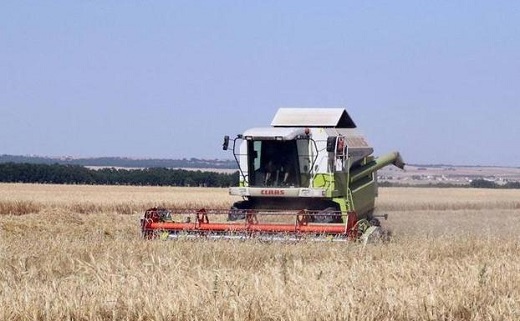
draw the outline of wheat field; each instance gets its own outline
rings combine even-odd
[[[0,184],[0,320],[520,320],[520,191],[506,190],[397,188],[381,189],[377,204],[379,213],[389,213],[389,218],[383,225],[394,232],[391,242],[364,245],[360,243],[269,243],[253,241],[147,241],[140,238],[139,219],[144,209],[154,206],[173,208],[226,208],[237,199],[228,195],[226,189],[157,187],[32,185],[28,184]]]

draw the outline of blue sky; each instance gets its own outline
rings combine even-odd
[[[520,1],[170,1],[22,1],[0,2],[0,136],[0,154],[89,157],[112,156],[147,158],[231,158],[221,147],[223,134],[235,135],[251,127],[269,125],[278,107],[345,107],[379,154],[399,149],[408,163],[520,166]]]

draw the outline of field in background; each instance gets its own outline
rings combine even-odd
[[[54,320],[59,319],[92,320],[394,320],[519,320],[520,314],[520,190],[506,190],[396,188],[380,189],[378,212],[391,214],[383,224],[394,232],[394,239],[388,244],[370,244],[302,243],[292,244],[224,241],[218,242],[190,241],[145,241],[139,238],[139,217],[144,209],[156,205],[174,208],[199,207],[226,208],[237,199],[228,195],[227,190],[203,188],[73,186],[0,184],[0,320]]]
[[[520,167],[506,167],[464,166],[442,165],[411,165],[407,164],[405,172],[393,166],[386,167],[378,171],[378,178],[380,182],[389,182],[395,184],[403,184],[412,186],[434,184],[432,185],[441,184],[469,186],[472,180],[484,179],[488,181],[493,182],[500,186],[504,185],[510,182],[520,182]]]

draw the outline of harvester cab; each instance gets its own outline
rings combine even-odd
[[[218,211],[199,210],[193,222],[184,223],[168,222],[158,219],[152,219],[153,209],[149,210],[142,221],[142,229],[145,236],[155,235],[157,230],[166,231],[170,237],[188,236],[225,237],[251,237],[291,239],[306,237],[324,239],[345,240],[379,234],[382,232],[378,218],[374,215],[375,201],[377,194],[377,170],[391,164],[403,169],[405,164],[397,151],[378,158],[372,156],[373,150],[345,109],[341,108],[280,108],[274,117],[270,127],[252,128],[234,138],[224,137],[223,150],[231,149],[238,166],[240,175],[238,185],[229,189],[230,195],[241,196],[243,200],[234,203],[226,213],[228,222],[210,223],[208,213],[222,213]]]

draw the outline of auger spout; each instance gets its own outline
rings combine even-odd
[[[379,157],[373,160],[367,164],[360,167],[352,171],[350,175],[350,182],[352,183],[386,166],[392,164],[401,169],[404,169],[405,164],[399,152],[392,152],[385,155]]]

